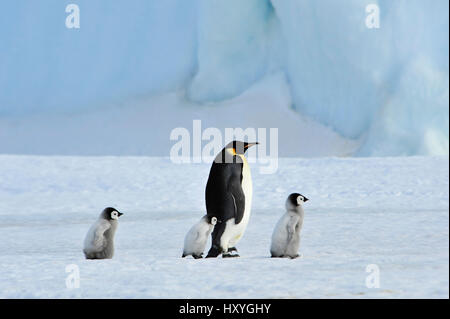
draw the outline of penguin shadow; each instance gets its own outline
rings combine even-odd
[[[269,255],[257,256],[252,256],[244,258],[246,259],[259,259],[282,260],[300,260],[304,258],[304,256],[303,254],[299,254],[299,256],[295,257],[283,256],[285,257],[273,257]]]
[[[226,260],[258,260],[301,260],[306,258],[303,254],[299,254],[299,256],[295,257],[283,256],[285,257],[273,257],[269,254],[267,255],[263,255],[245,256],[241,256],[233,258],[219,256],[216,258],[208,258],[204,255],[200,256],[195,256],[195,257],[191,255],[182,256],[181,259],[195,261],[204,259],[211,260],[223,259]]]

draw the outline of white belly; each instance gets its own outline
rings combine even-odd
[[[241,185],[245,196],[245,208],[243,217],[240,223],[236,225],[234,218],[227,221],[226,226],[224,233],[221,238],[221,246],[226,250],[231,247],[234,247],[241,238],[245,231],[250,218],[252,199],[252,182],[250,168],[244,156],[243,155],[239,155],[243,160],[243,172],[242,170],[243,177]]]

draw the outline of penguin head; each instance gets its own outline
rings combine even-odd
[[[304,203],[309,200],[309,199],[304,196],[304,195],[297,193],[293,193],[289,195],[286,201],[286,207],[288,210],[292,209],[296,209],[297,207],[302,205]]]
[[[217,218],[215,217],[211,217],[210,222],[211,225],[216,225],[217,223]]]
[[[119,212],[119,211],[112,207],[108,207],[104,209],[102,213],[102,217],[107,220],[118,220],[121,215],[123,215],[123,214]]]
[[[248,149],[249,148],[252,146],[259,144],[258,142],[248,143],[249,142],[236,141],[236,140],[229,143],[225,146],[225,150],[227,150],[234,155],[239,154],[243,155]]]

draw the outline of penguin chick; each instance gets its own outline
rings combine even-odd
[[[185,238],[184,243],[184,247],[183,251],[182,258],[191,255],[196,259],[201,258],[207,242],[208,238],[217,222],[217,217],[210,217],[207,215],[205,215],[190,229]]]
[[[300,232],[302,227],[304,216],[303,204],[308,200],[306,197],[298,193],[293,193],[288,196],[285,204],[286,208],[286,213],[281,217],[276,226],[272,235],[271,252],[271,257],[286,257],[295,258],[299,256],[298,252],[300,244]]]
[[[107,207],[102,212],[97,220],[90,228],[85,238],[83,251],[85,255],[86,259],[112,259],[114,252],[114,237],[118,224],[118,220],[122,213],[118,212],[115,208]]]

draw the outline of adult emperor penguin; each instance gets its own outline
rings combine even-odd
[[[286,212],[277,223],[272,236],[271,253],[271,257],[286,257],[295,258],[299,256],[298,253],[300,242],[300,232],[302,227],[304,216],[303,203],[309,200],[306,197],[298,193],[293,193],[288,196],[285,204],[286,208]]]
[[[90,228],[85,238],[83,251],[85,255],[86,259],[112,259],[114,252],[114,237],[118,224],[118,220],[122,213],[118,212],[115,208],[107,207],[102,212],[96,222]]]
[[[207,215],[211,217],[217,217],[217,223],[212,234],[212,245],[208,253],[207,257],[217,257],[220,253],[224,257],[238,257],[237,250],[235,246],[244,233],[249,220],[251,208],[252,196],[252,184],[250,168],[244,155],[248,148],[259,143],[250,143],[238,141],[233,141],[228,144],[216,157],[212,165],[206,187],[205,195],[206,203]]]
[[[182,257],[185,257],[191,255],[196,259],[201,258],[207,242],[208,238],[217,222],[217,218],[206,215],[201,218],[199,222],[194,225],[189,231],[185,237],[184,246]]]

